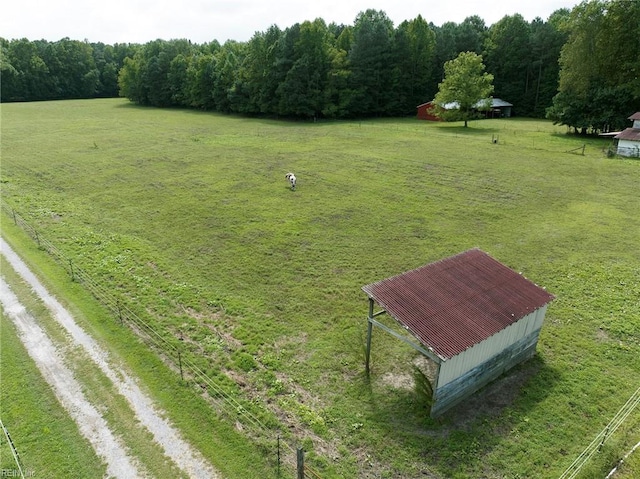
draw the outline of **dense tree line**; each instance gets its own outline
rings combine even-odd
[[[56,42],[49,42],[44,40],[32,41],[22,39],[9,41],[0,37],[0,93],[2,102],[48,100],[103,97],[114,97],[119,95],[118,75],[126,57],[133,56],[137,47],[133,45],[123,44],[110,45],[82,42],[65,38]]]
[[[618,130],[630,126],[627,117],[640,109],[640,0],[594,0],[579,4],[573,9],[569,19],[563,27],[569,38],[561,50],[558,93],[548,111],[548,117],[558,124],[570,126],[583,133]]]
[[[296,24],[283,30],[274,25],[264,32],[258,32],[247,42],[229,41],[222,45],[215,41],[200,46],[185,40],[156,40],[143,45],[103,45],[64,39],[57,42],[0,39],[2,54],[2,101],[20,101],[121,95],[141,104],[164,107],[175,106],[248,114],[276,115],[297,118],[387,116],[414,114],[416,105],[433,99],[444,74],[444,63],[467,51],[482,55],[496,82],[495,94],[513,103],[518,114],[542,116],[556,93],[560,50],[566,37],[558,28],[558,22],[537,19],[528,24],[520,15],[506,17],[490,28],[476,15],[459,24],[450,22],[438,27],[419,16],[395,26],[383,11],[368,10],[359,14],[352,25],[327,24],[321,19]],[[569,12],[561,9],[554,16],[567,16]],[[519,35],[516,49],[513,35]]]
[[[570,10],[556,10],[546,22],[538,18],[528,23],[520,14],[506,16],[489,28],[477,15],[458,23],[449,22],[437,27],[420,16],[395,26],[383,11],[368,10],[359,14],[352,25],[327,24],[321,19],[296,24],[283,30],[274,25],[245,42],[194,44],[187,40],[156,40],[143,45],[117,44],[112,46],[64,39],[57,42],[0,39],[1,101],[16,101],[123,96],[142,105],[165,107],[186,107],[223,112],[301,118],[337,118],[412,115],[417,105],[433,99],[444,76],[444,65],[465,51],[478,54],[493,80],[493,95],[513,103],[515,115],[547,117],[586,132],[625,126],[627,116],[639,108],[640,2],[633,0],[587,0]]]
[[[327,117],[331,118],[410,115],[415,113],[416,106],[433,99],[443,78],[445,63],[468,51],[484,56],[488,71],[495,76],[495,95],[513,102],[519,115],[543,116],[557,90],[559,54],[567,36],[559,30],[560,19],[568,17],[569,10],[558,10],[547,23],[537,19],[528,24],[521,15],[507,16],[489,29],[478,16],[470,17],[460,24],[450,22],[438,27],[419,16],[395,26],[383,11],[368,10],[357,15],[353,25],[326,24],[322,19],[296,24],[283,30],[274,25],[265,32],[258,32],[246,43],[228,42],[223,45],[216,43],[200,46],[181,40],[151,42],[141,47],[134,57],[126,61],[120,75],[121,95],[141,104],[159,106],[184,106],[228,112],[307,118]]]

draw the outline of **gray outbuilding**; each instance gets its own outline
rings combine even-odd
[[[617,134],[614,138],[617,143],[616,152],[619,155],[629,157],[640,157],[640,112],[636,112],[627,119],[633,121],[633,126]]]
[[[534,355],[548,304],[554,299],[553,295],[479,249],[472,249],[462,253],[362,287],[369,298],[368,328],[366,358],[366,369],[369,374],[369,367],[373,326],[379,327],[410,345],[435,363],[435,375],[430,379],[432,391],[431,417],[438,416],[514,366]],[[389,314],[409,336],[401,334],[376,319],[380,314]],[[376,303],[381,309],[374,313]]]

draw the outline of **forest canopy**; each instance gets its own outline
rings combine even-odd
[[[89,43],[66,38],[56,42],[0,39],[1,97],[2,102],[122,96],[138,104],[160,107],[184,107],[230,113],[308,119],[414,115],[417,105],[433,100],[443,79],[445,63],[468,51],[481,57],[488,74],[493,76],[494,96],[513,103],[515,115],[551,118],[554,122],[585,131],[619,128],[636,108],[640,97],[638,74],[640,67],[640,3],[626,0],[591,0],[569,9],[556,10],[545,22],[539,17],[528,23],[520,14],[506,16],[489,28],[479,16],[468,17],[461,24],[450,22],[437,26],[420,16],[394,26],[384,11],[370,10],[359,13],[352,25],[327,24],[320,18],[283,28],[274,25],[245,42],[194,44],[187,39],[157,40],[142,45]]]
[[[567,41],[562,48],[559,60],[560,68],[558,91],[548,112],[548,117],[556,123],[571,126],[583,133],[619,130],[629,126],[628,117],[640,109],[640,1],[621,0],[609,1],[598,0],[581,3],[573,9],[568,20],[561,27],[567,35]]]

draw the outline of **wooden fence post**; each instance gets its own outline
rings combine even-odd
[[[74,271],[73,264],[71,259],[69,259],[69,263],[71,276],[71,280],[72,282],[75,281],[74,275]]]
[[[609,431],[609,426],[608,424],[606,428],[601,442],[599,446],[598,451],[600,452],[607,438]]]
[[[281,463],[280,454],[280,435],[278,435],[277,438],[277,477],[278,479],[281,477],[280,468],[280,461]]]
[[[297,479],[304,479],[305,475],[304,474],[304,452],[302,448],[298,448],[297,451]]]

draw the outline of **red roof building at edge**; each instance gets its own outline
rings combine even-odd
[[[449,359],[491,336],[553,300],[554,296],[516,272],[501,263],[479,249],[473,249],[445,259],[362,287],[365,292],[420,341],[424,345],[442,359]]]

